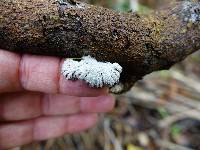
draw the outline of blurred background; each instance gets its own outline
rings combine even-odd
[[[147,76],[136,84],[128,93],[116,96],[117,102],[114,110],[109,114],[101,116],[101,120],[96,127],[88,131],[73,135],[67,135],[61,138],[39,143],[34,143],[14,150],[200,150],[200,52],[197,52],[189,57],[184,61],[176,65],[169,71],[162,71],[153,73]],[[81,0],[89,3],[125,12],[134,11],[147,12],[152,9],[155,9],[159,6],[172,1],[173,0]]]

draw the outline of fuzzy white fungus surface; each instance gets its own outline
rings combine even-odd
[[[76,7],[77,8],[82,9],[86,6],[82,3],[76,3],[76,5],[72,5],[69,1],[68,3],[68,0],[64,1],[65,0],[57,0],[57,1],[59,4],[64,5],[68,8],[72,8]]]
[[[81,61],[75,61],[72,59],[66,59],[63,64],[62,66],[61,73],[67,78],[65,79],[78,80],[83,80],[87,82],[91,87],[100,87],[107,86],[111,87],[118,83],[119,82],[120,74],[122,71],[122,67],[117,63],[103,62],[99,62],[95,59],[90,56],[84,56]]]
[[[200,2],[194,3],[193,3],[189,1],[185,1],[183,4],[183,12],[182,12],[184,16],[184,21],[188,21],[194,23],[200,22]]]

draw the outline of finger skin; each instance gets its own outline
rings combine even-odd
[[[0,95],[0,122],[5,121],[12,121],[29,119],[34,118],[40,116],[41,112],[41,103],[39,98],[41,97],[41,94],[29,93],[25,94],[19,93],[11,93],[4,95]]]
[[[91,127],[97,122],[97,115],[93,113],[110,111],[114,105],[113,97],[109,96],[107,88],[98,89],[90,88],[84,81],[71,81],[64,79],[64,77],[60,75],[60,67],[63,61],[61,59],[54,57],[26,55],[20,55],[10,52],[0,50],[0,150],[22,145],[27,144],[33,141],[38,141],[61,136],[67,133],[72,133],[81,131]],[[67,115],[72,114],[72,116],[65,116]]]
[[[22,87],[29,91],[38,91],[48,93],[58,93],[59,89],[59,84],[58,86],[59,80],[59,65],[60,61],[58,58],[42,56],[24,55],[21,57],[21,61],[19,69],[20,75],[20,79]]]
[[[46,99],[43,99],[43,109],[42,111],[44,115],[61,115],[65,114],[84,113],[105,113],[110,111],[114,108],[115,100],[113,96],[111,95],[104,95],[96,97],[75,97],[63,95],[47,95]]]
[[[0,103],[0,121],[15,121],[31,119],[41,116],[66,115],[74,114],[83,112],[84,113],[103,113],[111,111],[113,109],[115,101],[114,102],[114,97],[110,95],[104,95],[96,97],[78,97],[63,95],[55,94],[57,95],[50,94],[32,93],[28,92],[30,93],[14,93],[10,94],[0,95],[1,98]]]
[[[0,125],[0,149],[6,149],[27,144],[34,141],[39,141],[62,136],[65,134],[73,133],[82,131],[87,129],[90,128],[96,124],[97,120],[97,115],[95,114],[80,114],[78,115],[70,116],[46,117],[38,118],[34,120],[19,122],[8,124]]]
[[[11,52],[0,50],[0,69],[1,67],[0,76],[0,93],[20,91],[24,90],[29,91],[34,91],[54,94],[59,93],[66,94],[72,96],[96,96],[108,92],[108,89],[106,88],[99,89],[91,88],[83,81],[74,81],[66,80],[60,73],[60,68],[63,61],[56,57],[43,56],[27,55],[19,55]]]
[[[1,50],[0,51],[0,93],[11,91],[21,91],[22,89],[22,88],[18,79],[19,79],[19,72],[20,56],[17,54]]]

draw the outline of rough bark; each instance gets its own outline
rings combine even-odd
[[[191,53],[200,49],[200,2],[195,1],[189,2],[180,2],[174,3],[148,15],[144,15],[133,13],[122,13],[100,7],[93,6],[88,4],[66,0],[61,1],[51,0],[0,0],[0,48],[16,52],[36,54],[78,58],[84,55],[90,55],[101,61],[118,62],[123,68],[123,73],[121,79],[129,87],[136,81],[145,75],[154,71],[163,69],[167,69],[176,63],[182,60]]]

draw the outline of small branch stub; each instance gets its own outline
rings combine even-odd
[[[99,88],[105,86],[112,87],[118,83],[119,82],[120,74],[122,71],[122,67],[117,63],[103,62],[99,62],[95,59],[90,56],[84,56],[81,61],[75,61],[72,59],[66,59],[63,64],[62,66],[61,73],[69,80],[83,80],[87,82],[91,87],[95,87]]]

